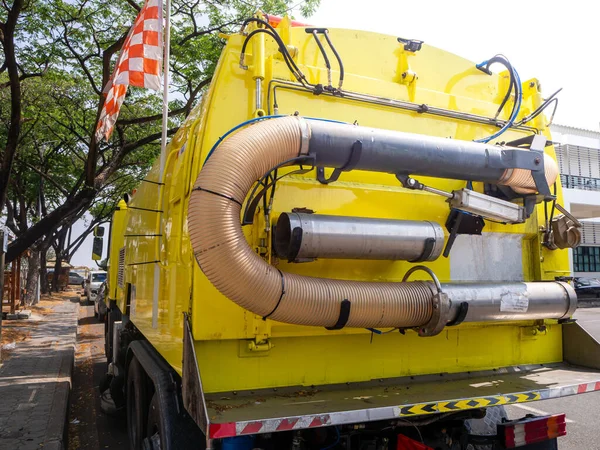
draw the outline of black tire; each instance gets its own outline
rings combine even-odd
[[[166,431],[164,428],[164,421],[160,418],[165,416],[161,414],[159,397],[156,392],[153,396],[149,406],[148,415],[148,420],[146,430],[146,438],[143,445],[143,450],[160,450],[167,447],[166,443],[163,442],[166,436]]]
[[[106,312],[105,311],[101,311],[101,308],[98,308],[98,312],[96,315],[98,319],[99,322],[105,322],[106,314]]]
[[[148,417],[148,421],[146,429],[146,438],[143,444],[142,450],[164,450],[168,449],[183,450],[202,450],[206,449],[206,439],[204,435],[186,412],[179,414],[161,402],[158,393],[154,393],[149,406]]]
[[[127,428],[130,446],[130,450],[142,450],[142,446],[146,433],[148,420],[149,402],[149,386],[148,379],[142,367],[136,358],[134,357],[129,364],[126,393],[126,402]]]

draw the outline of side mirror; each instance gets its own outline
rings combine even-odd
[[[103,246],[104,227],[96,226],[93,231],[94,237],[92,252],[92,260],[97,261],[102,260]]]
[[[102,259],[103,247],[103,238],[95,235],[93,243],[92,256],[92,260],[97,261],[101,260]]]

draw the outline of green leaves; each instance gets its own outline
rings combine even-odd
[[[25,209],[26,222],[21,221],[21,231],[32,226],[21,238],[29,244],[80,216],[85,207],[95,219],[108,213],[125,192],[130,192],[147,173],[160,151],[161,112],[162,98],[157,92],[130,87],[111,140],[97,145],[93,137],[103,100],[102,91],[114,68],[122,40],[132,24],[143,2],[136,0],[39,0],[25,2],[15,30],[15,46],[22,93],[22,123],[13,175],[9,188],[9,205],[12,217],[21,217]],[[218,32],[236,32],[243,20],[258,11],[281,15],[298,11],[307,16],[319,5],[319,0],[294,1],[290,0],[173,0],[171,22],[170,107],[169,129],[178,127],[201,97],[212,76],[224,43]],[[0,67],[0,150],[6,142],[10,125],[10,91],[5,71]],[[72,201],[73,207],[64,208],[70,198],[86,198],[90,189],[96,193],[92,200]],[[0,22],[6,22],[6,6],[0,9]],[[43,216],[53,219],[36,224]]]

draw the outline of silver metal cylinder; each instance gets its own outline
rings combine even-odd
[[[262,110],[262,79],[260,78],[256,78],[255,81],[255,108],[257,111]]]
[[[274,246],[278,256],[291,262],[300,262],[317,258],[389,260],[430,261],[437,259],[441,253],[444,245],[444,232],[440,225],[433,222],[366,218],[299,213],[282,213],[279,217],[276,228]]]
[[[568,318],[573,314],[577,306],[577,297],[575,291],[569,284],[561,282],[513,282],[511,283],[462,283],[442,284],[442,291],[447,294],[451,302],[449,318],[451,322],[456,320],[460,313],[461,303],[468,302],[468,309],[464,321],[471,322],[552,319]]]

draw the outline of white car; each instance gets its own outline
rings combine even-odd
[[[106,281],[107,275],[106,271],[90,271],[86,280],[85,285],[85,294],[88,304],[95,300],[99,289],[102,283]]]

